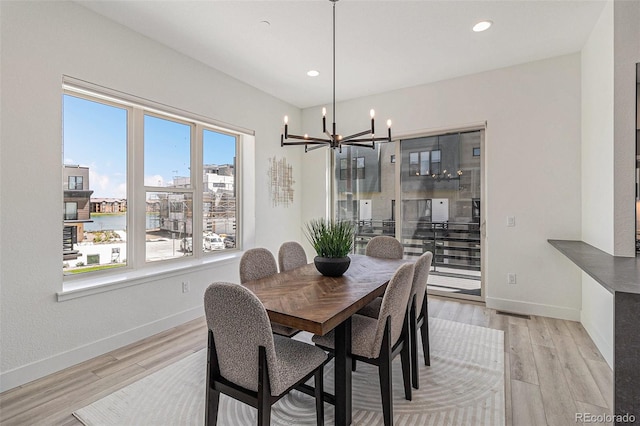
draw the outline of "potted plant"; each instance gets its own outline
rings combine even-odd
[[[305,232],[306,236],[316,251],[317,255],[314,259],[314,263],[318,271],[323,275],[335,277],[343,275],[349,267],[351,259],[348,256],[353,246],[354,230],[352,223],[344,220],[333,221],[322,219],[312,219],[307,223]]]

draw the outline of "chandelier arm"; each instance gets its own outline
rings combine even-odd
[[[348,140],[347,143],[356,142],[383,142],[381,141],[392,142],[390,141],[392,140],[387,137],[372,137],[374,138],[368,137],[370,138],[352,139]]]
[[[316,141],[310,140],[308,141],[302,141],[298,142],[290,141],[283,142],[284,147],[285,146],[290,145],[290,146],[303,145],[328,145],[329,143],[330,142],[322,141]]]
[[[313,141],[326,143],[330,143],[332,139],[327,139],[315,137],[305,136],[300,135],[288,134],[286,140],[285,138],[285,142],[289,139],[294,139],[308,141]]]
[[[369,143],[359,142],[355,142],[351,141],[349,142],[343,143],[343,145],[348,146],[353,146],[369,148],[375,149],[375,143],[370,141]]]
[[[348,141],[361,136],[367,135],[371,135],[371,134],[370,130],[365,130],[342,138],[341,141]]]
[[[323,146],[322,146],[318,144],[311,146],[312,147],[305,146],[305,152],[312,151],[318,149],[323,148]]]

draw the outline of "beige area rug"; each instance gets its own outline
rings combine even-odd
[[[505,425],[504,366],[504,337],[502,331],[437,319],[429,317],[431,352],[431,367],[420,363],[420,390],[414,390],[412,401],[405,401],[402,382],[400,357],[394,359],[393,376],[394,424],[399,425]],[[202,350],[188,357],[73,413],[84,425],[202,425],[204,421],[206,350]],[[359,362],[357,370],[353,375],[353,425],[383,425],[377,368]],[[294,390],[272,407],[272,425],[315,425],[315,407],[313,398]],[[219,420],[219,426],[256,424],[256,409],[221,395]],[[325,368],[325,390],[333,392],[334,375],[332,361]],[[334,406],[325,403],[326,424],[334,424]]]

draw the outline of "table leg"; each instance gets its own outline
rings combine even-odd
[[[352,371],[351,348],[351,317],[336,327],[335,332],[335,409],[336,416],[335,419],[335,425],[342,426],[350,425],[352,420]]]

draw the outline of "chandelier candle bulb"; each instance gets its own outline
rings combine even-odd
[[[323,133],[326,133],[326,108],[323,107],[322,110],[322,123]]]

